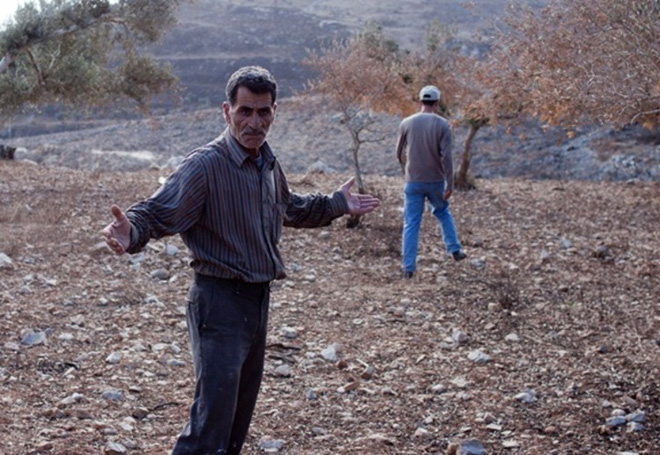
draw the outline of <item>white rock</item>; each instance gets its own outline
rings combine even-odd
[[[13,262],[11,258],[4,253],[0,252],[0,269],[7,268],[13,268]]]
[[[321,356],[325,359],[332,362],[335,362],[339,360],[339,355],[340,345],[336,343],[331,345],[325,349],[321,351]]]
[[[123,358],[123,354],[121,352],[115,351],[116,352],[112,352],[106,359],[106,362],[110,364],[116,364],[120,363],[121,359]]]

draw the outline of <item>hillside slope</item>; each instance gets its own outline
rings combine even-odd
[[[363,454],[368,455],[447,454],[452,444],[474,437],[482,442],[489,454],[655,454],[660,440],[660,397],[657,381],[660,371],[660,233],[660,185],[653,183],[628,184],[514,180],[480,181],[478,191],[456,194],[452,199],[458,230],[470,258],[455,264],[444,254],[435,224],[428,215],[423,222],[418,276],[412,281],[399,280],[401,181],[398,177],[367,177],[367,184],[384,201],[381,210],[365,218],[362,228],[347,231],[340,220],[324,230],[286,231],[281,247],[290,271],[288,278],[274,284],[265,380],[244,454],[261,454],[260,441],[283,440],[282,454],[297,455]],[[109,220],[109,206],[113,201],[123,206],[156,190],[159,172],[103,173],[32,165],[19,162],[0,162],[0,373],[2,409],[0,424],[7,429],[0,443],[0,453],[9,455],[102,453],[113,442],[122,444],[130,454],[158,455],[168,453],[186,417],[193,384],[184,313],[190,273],[185,248],[177,237],[154,243],[140,256],[114,256],[102,245],[99,231]],[[291,186],[299,192],[332,191],[347,176],[337,175],[290,175]],[[335,344],[341,362],[327,361],[321,352]]]
[[[471,171],[480,178],[520,177],[538,179],[610,181],[644,180],[660,181],[660,147],[657,137],[641,128],[622,131],[595,129],[579,131],[574,139],[568,140],[563,132],[551,130],[545,133],[535,124],[526,124],[507,132],[505,127],[488,127],[481,130],[473,143]],[[188,112],[176,112],[151,119],[110,122],[80,130],[13,138],[8,143],[21,148],[16,158],[32,160],[46,165],[105,171],[132,171],[154,167],[170,167],[191,150],[215,138],[226,126],[217,108]],[[318,99],[302,99],[294,97],[281,100],[269,140],[284,168],[290,172],[303,173],[315,166],[330,172],[352,172],[351,138],[338,120],[338,116]],[[394,154],[399,118],[384,115],[379,118],[378,128],[385,139],[381,142],[365,143],[360,152],[361,166],[365,173],[396,177],[401,173]],[[460,126],[455,128],[454,159],[458,166],[466,129]]]

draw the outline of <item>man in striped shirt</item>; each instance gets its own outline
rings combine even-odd
[[[196,379],[194,400],[190,410],[190,418],[175,445],[172,455],[238,455],[245,440],[262,378],[266,339],[270,281],[285,277],[285,269],[277,246],[283,226],[310,228],[329,225],[332,220],[345,214],[360,215],[373,211],[380,203],[374,196],[350,193],[352,178],[331,195],[300,195],[290,192],[285,176],[265,138],[275,118],[277,88],[275,80],[267,70],[259,67],[244,67],[235,72],[227,82],[223,113],[228,128],[213,142],[191,152],[153,196],[130,207],[125,213],[115,205],[110,208],[115,220],[103,230],[107,244],[117,253],[137,253],[151,240],[179,233],[189,249],[195,274],[188,296],[187,318]]]

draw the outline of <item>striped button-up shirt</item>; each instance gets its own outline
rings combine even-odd
[[[300,228],[326,226],[334,219],[348,213],[348,204],[343,194],[338,191],[331,196],[320,194],[300,195],[290,192],[284,173],[267,143],[261,147],[259,161],[246,153],[226,129],[220,137],[206,146],[193,150],[151,197],[130,207],[126,214],[132,225],[131,243],[127,251],[132,254],[139,251],[151,240],[179,233],[192,255],[192,267],[200,274],[255,283],[266,282],[285,276],[285,269],[277,246],[283,225]]]

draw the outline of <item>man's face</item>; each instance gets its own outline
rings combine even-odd
[[[244,87],[239,87],[237,91],[235,104],[231,105],[227,102],[223,102],[223,112],[231,134],[239,143],[243,147],[251,154],[257,156],[259,148],[265,141],[270,128],[275,118],[276,104],[272,102],[271,93],[256,94]]]

